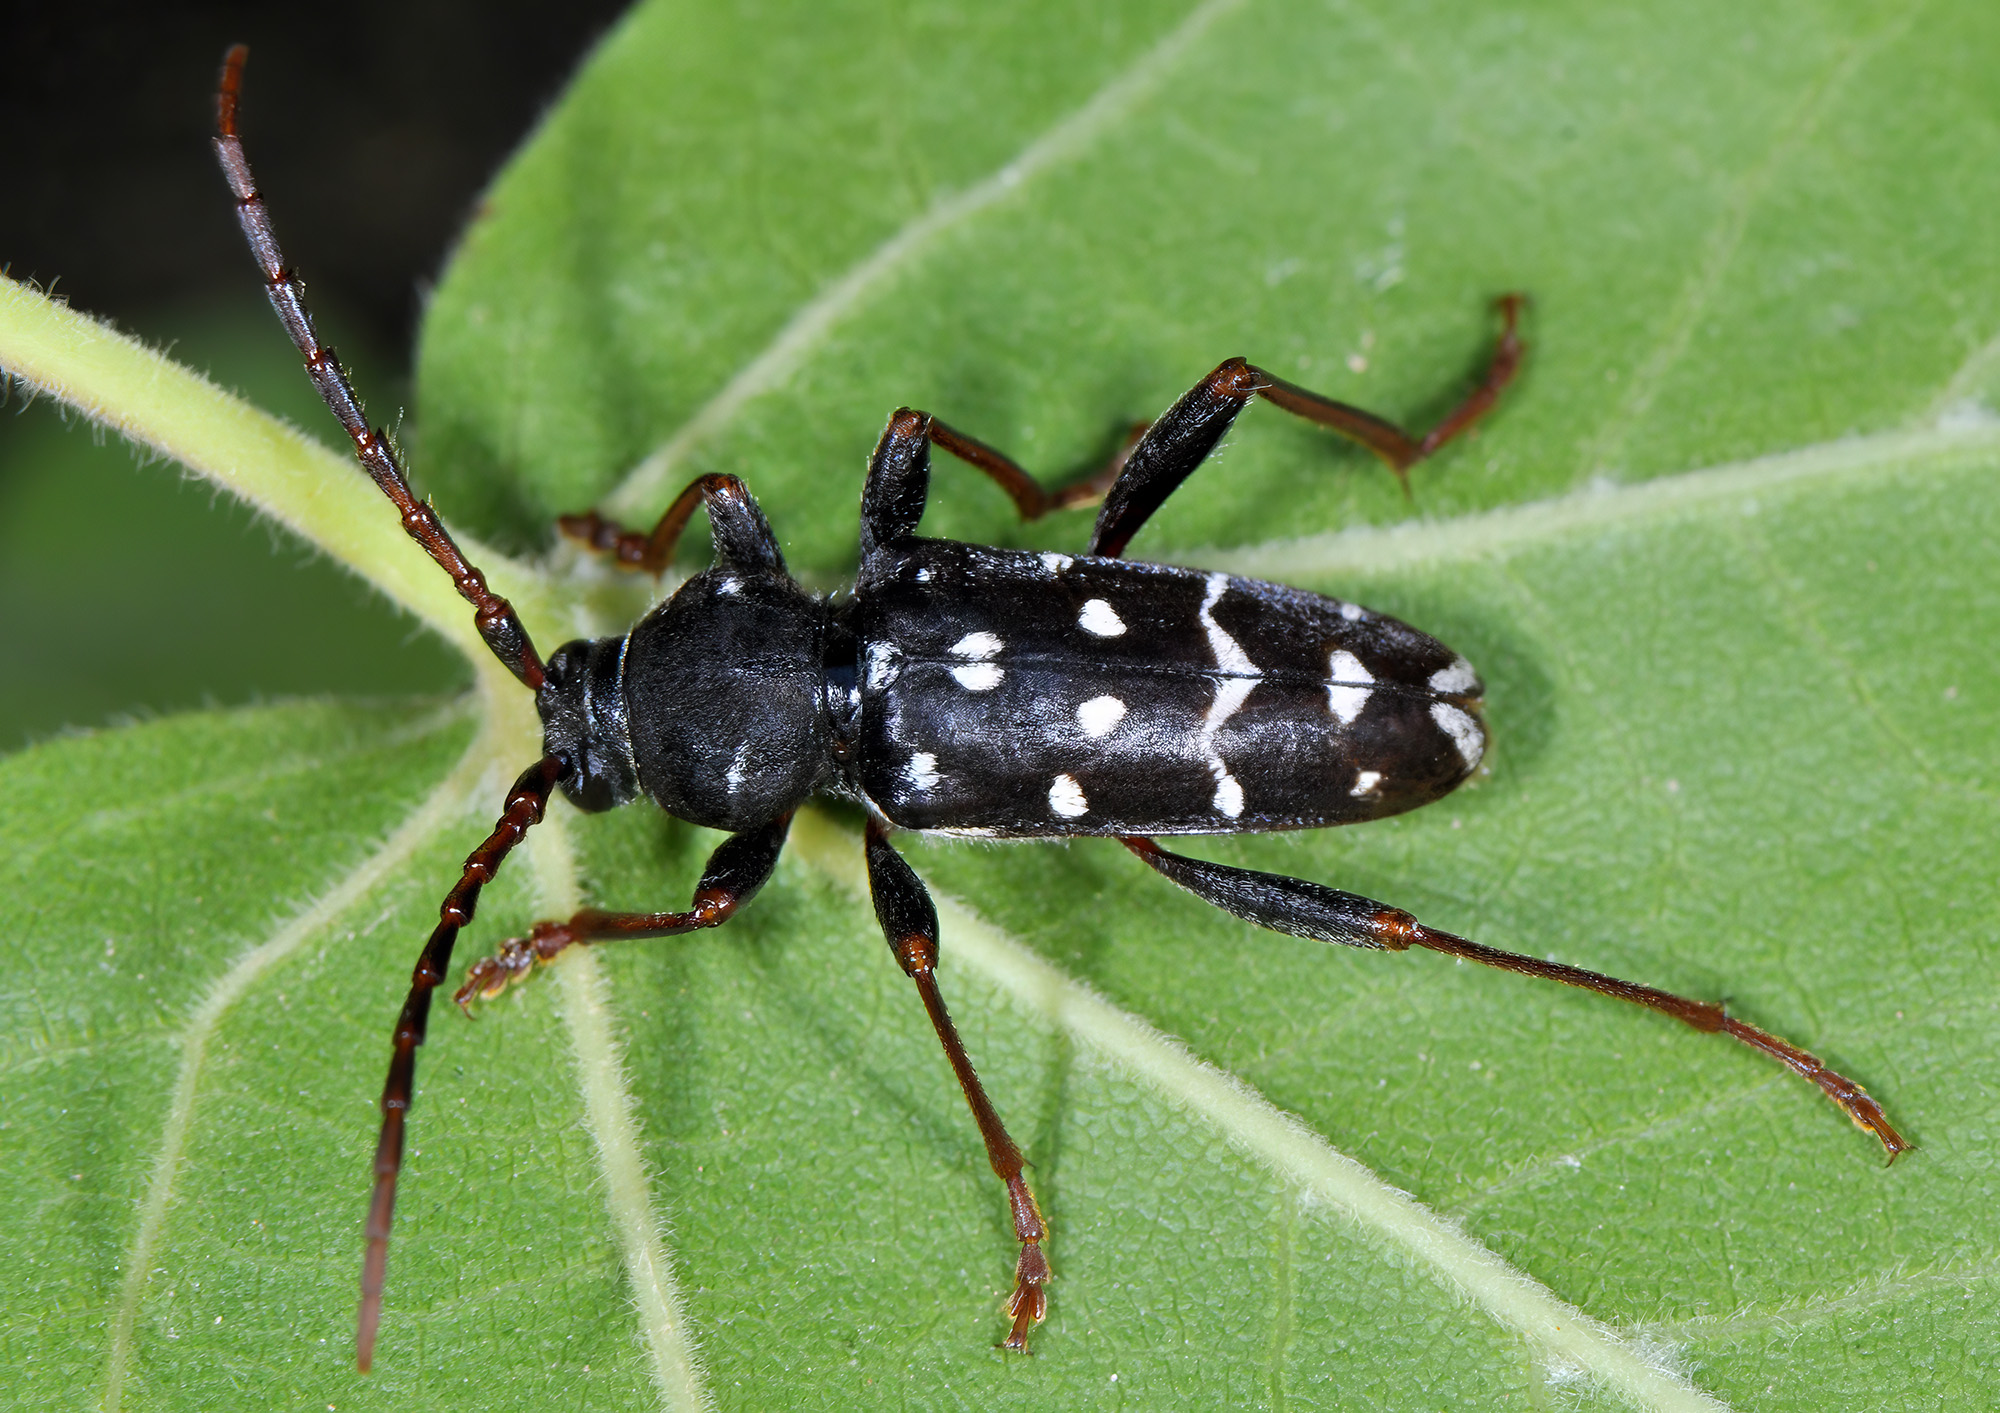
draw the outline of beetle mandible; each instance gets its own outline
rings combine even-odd
[[[1722,1006],[1491,947],[1428,927],[1400,909],[1308,881],[1218,864],[1161,849],[1153,837],[1313,828],[1382,818],[1440,799],[1474,773],[1486,749],[1481,683],[1468,661],[1421,631],[1353,604],[1269,583],[1122,558],[1132,537],[1258,397],[1370,448],[1399,476],[1480,421],[1512,380],[1522,356],[1518,294],[1499,300],[1503,331],[1481,385],[1424,437],[1229,358],[1139,433],[1096,478],[1049,494],[1009,457],[918,410],[898,409],[869,459],[861,498],[860,567],[851,596],[813,597],[788,576],[775,534],[743,482],[731,474],[701,475],[680,493],[650,533],[628,531],[594,513],[562,517],[561,530],[627,567],[662,574],[697,506],[709,515],[715,560],[621,636],[563,644],[544,662],[514,610],[466,560],[430,507],[414,497],[386,435],[370,426],[344,370],[318,337],[298,279],[286,265],[236,132],[244,45],[227,53],[218,95],[217,153],[272,304],[367,472],[473,609],[480,637],[536,698],[546,753],[515,781],[492,834],[470,855],[420,955],[396,1029],[384,1093],[357,1329],[357,1364],[371,1365],[417,1051],[460,930],[472,921],[479,893],[559,790],[579,810],[602,811],[646,797],[677,818],[730,833],[710,858],[685,912],[616,913],[590,909],[536,926],[471,967],[454,1000],[491,996],[570,945],[681,934],[722,924],[771,877],[796,808],[817,793],[857,800],[867,812],[865,851],[874,909],[895,958],[916,986],[1006,1192],[1019,1245],[1006,1348],[1024,1350],[1047,1305],[1046,1225],[1022,1173],[1024,1162],[963,1047],[937,985],[938,918],[922,882],[889,841],[894,829],[983,838],[1113,837],[1171,882],[1245,921],[1286,934],[1369,949],[1425,948],[1630,1001],[1751,1045],[1813,1082],[1894,1157],[1909,1147],[1866,1091],[1792,1044],[1727,1015]],[[1051,509],[1103,502],[1083,556],[1017,551],[917,537],[936,446],[992,477],[1030,520]]]

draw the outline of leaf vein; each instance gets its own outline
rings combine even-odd
[[[1635,1333],[1678,1342],[1760,1333],[1769,1330],[1790,1332],[1846,1314],[1858,1313],[1891,1300],[1958,1288],[1967,1289],[2000,1276],[2000,1261],[1988,1259],[1965,1266],[1913,1271],[1905,1270],[1860,1283],[1833,1294],[1793,1301],[1757,1312],[1753,1306],[1728,1314],[1695,1316],[1681,1321],[1647,1322],[1635,1326]]]
[[[612,513],[629,515],[656,508],[671,480],[692,449],[729,423],[747,403],[785,384],[845,317],[921,256],[942,236],[1000,203],[1043,172],[1071,158],[1151,92],[1178,61],[1214,24],[1247,0],[1205,0],[1137,60],[982,181],[931,206],[798,309],[777,335],[661,446],[638,465],[603,502]]]
[[[180,1057],[156,1156],[139,1209],[139,1218],[125,1258],[107,1349],[101,1410],[114,1413],[121,1407],[134,1347],[137,1314],[146,1292],[189,1138],[209,1042],[229,1010],[258,980],[349,909],[358,904],[400,864],[464,810],[487,765],[492,749],[484,737],[475,740],[451,771],[375,851],[261,943],[241,954],[216,980],[192,1012],[179,1038]]]
[[[1625,485],[1596,483],[1564,495],[1441,520],[1414,520],[1386,526],[1354,526],[1335,532],[1239,547],[1201,547],[1176,556],[1178,562],[1277,580],[1386,572],[1427,565],[1504,559],[1572,536],[1616,531],[1734,503],[1751,512],[1760,495],[1808,489],[1921,467],[1927,474],[1986,464],[2000,454],[2000,423],[1934,426],[1820,443],[1799,449]]]
[[[1852,80],[1869,61],[1908,31],[1927,0],[1914,0],[1899,17],[1881,26],[1873,35],[1852,43],[1836,63],[1797,100],[1763,158],[1735,180],[1706,243],[1701,261],[1685,283],[1656,346],[1631,378],[1625,398],[1592,440],[1581,459],[1584,470],[1591,472],[1605,471],[1622,452],[1634,427],[1648,413],[1665,379],[1688,348],[1702,314],[1713,301],[1739,249],[1754,213],[1781,168],[1803,148]]]
[[[576,1079],[584,1107],[584,1121],[597,1152],[607,1211],[620,1245],[643,1341],[664,1407],[675,1410],[713,1409],[664,1236],[664,1225],[651,1200],[651,1179],[642,1154],[635,1105],[604,977],[594,949],[577,948],[557,960],[561,1017],[569,1035]],[[579,871],[562,808],[556,808],[529,838],[530,859],[542,909],[553,916],[568,916],[581,906]]]
[[[1207,1063],[1136,1015],[1124,1011],[944,894],[934,897],[956,960],[972,968],[1026,1009],[1040,1013],[1089,1048],[1110,1059],[1179,1108],[1208,1122],[1233,1145],[1274,1172],[1303,1196],[1345,1213],[1357,1226],[1381,1237],[1444,1285],[1462,1294],[1549,1364],[1583,1368],[1630,1405],[1648,1410],[1717,1410],[1727,1407],[1677,1373],[1652,1360],[1610,1326],[1584,1314],[1406,1193],[1394,1188],[1233,1075]],[[802,814],[792,836],[800,858],[855,892],[866,889],[858,873],[859,849],[851,835],[818,813]]]

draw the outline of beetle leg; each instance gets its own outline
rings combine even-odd
[[[1407,488],[1407,470],[1474,425],[1487,412],[1514,377],[1525,349],[1516,330],[1523,297],[1512,293],[1499,300],[1504,330],[1481,385],[1426,435],[1415,438],[1386,419],[1285,382],[1240,358],[1225,361],[1156,421],[1128,455],[1122,473],[1107,494],[1086,553],[1115,558],[1162,503],[1204,461],[1251,398],[1256,395],[1364,445],[1381,457]]]
[[[776,536],[743,482],[733,475],[714,474],[697,477],[673,501],[650,533],[634,532],[594,511],[558,517],[560,533],[606,555],[619,567],[659,576],[671,565],[681,535],[697,506],[708,509],[715,557],[745,572],[786,572]]]
[[[1046,1224],[1022,1175],[1024,1160],[988,1098],[945,1007],[934,974],[939,949],[936,911],[921,880],[890,844],[882,824],[871,818],[867,827],[866,854],[874,909],[897,961],[914,982],[978,1125],[994,1173],[1005,1182],[1016,1235],[1022,1247],[1016,1270],[1016,1285],[1006,1308],[1013,1322],[1004,1347],[1026,1351],[1028,1335],[1045,1316],[1050,1269],[1041,1246],[1047,1235]]]
[[[1365,411],[1306,390],[1259,369],[1251,369],[1264,381],[1257,394],[1290,412],[1322,425],[1371,449],[1390,467],[1408,492],[1407,470],[1470,428],[1489,411],[1516,374],[1525,349],[1516,327],[1525,296],[1512,292],[1496,301],[1503,320],[1502,333],[1481,383],[1426,434],[1416,439],[1394,424]]]
[[[379,1321],[389,1233],[405,1138],[405,1117],[412,1100],[416,1048],[425,1042],[432,991],[445,980],[458,931],[472,921],[481,890],[531,826],[543,819],[549,797],[570,766],[559,757],[550,754],[519,776],[509,794],[502,815],[487,839],[468,856],[459,881],[440,906],[440,920],[421,953],[394,1033],[392,1058],[381,1100],[383,1118],[374,1165],[375,1181],[366,1230],[367,1243],[357,1328],[357,1365],[363,1373],[369,1369]]]
[[[869,461],[861,502],[860,549],[864,566],[877,547],[914,534],[928,499],[932,419],[927,414],[901,407],[892,415]]]
[[[1119,476],[1131,454],[1151,424],[1135,423],[1120,448],[1101,469],[1085,479],[1049,492],[1013,460],[987,444],[969,436],[933,417],[928,424],[931,443],[988,475],[1010,496],[1023,520],[1034,521],[1050,511],[1085,507],[1099,503]]]
[[[730,836],[713,852],[693,895],[690,911],[659,913],[613,913],[584,908],[564,922],[544,921],[536,923],[526,938],[509,939],[495,953],[472,966],[453,1000],[466,1009],[473,999],[495,997],[539,963],[546,962],[569,946],[601,941],[671,936],[721,925],[756,894],[772,874],[786,838],[792,817],[789,813],[770,824]]]
[[[1861,1086],[1828,1069],[1816,1057],[1767,1032],[1728,1016],[1723,1007],[1560,963],[1503,951],[1422,925],[1410,914],[1375,901],[1304,880],[1222,865],[1164,851],[1148,837],[1126,836],[1121,841],[1157,872],[1216,907],[1259,926],[1311,939],[1373,949],[1402,950],[1415,945],[1524,975],[1558,981],[1660,1011],[1703,1032],[1723,1032],[1769,1056],[1818,1086],[1857,1126],[1875,1135],[1892,1159],[1912,1146],[1895,1130],[1880,1107]]]
[[[1053,491],[1046,490],[1009,456],[924,412],[902,407],[893,414],[870,460],[863,500],[863,556],[872,546],[915,533],[927,500],[931,447],[942,449],[987,475],[1007,493],[1023,520],[1034,520],[1054,510],[1077,508],[1098,503],[1115,482],[1151,424],[1135,423],[1123,445],[1100,470],[1088,478]]]

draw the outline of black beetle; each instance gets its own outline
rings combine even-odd
[[[599,812],[646,796],[675,817],[731,833],[710,859],[687,911],[645,914],[586,911],[540,924],[472,967],[455,1000],[490,995],[571,944],[678,934],[722,924],[770,878],[797,807],[819,792],[855,799],[867,810],[866,857],[875,910],[896,959],[916,984],[1008,1195],[1020,1248],[1006,1347],[1021,1349],[1046,1310],[1045,1223],[1022,1176],[1023,1160],[981,1085],[936,987],[937,915],[921,881],[889,843],[892,828],[974,837],[1112,836],[1171,881],[1247,922],[1302,937],[1380,950],[1420,946],[1650,1006],[1702,1030],[1727,1032],[1812,1080],[1894,1156],[1909,1147],[1862,1089],[1783,1040],[1727,1016],[1721,1007],[1428,929],[1403,910],[1307,881],[1216,864],[1162,850],[1150,836],[1312,828],[1382,818],[1441,798],[1475,771],[1485,750],[1481,684],[1467,661],[1417,629],[1348,603],[1269,583],[1121,559],[1132,534],[1209,455],[1249,400],[1260,397],[1371,448],[1400,476],[1485,415],[1519,368],[1518,295],[1502,298],[1503,334],[1481,385],[1421,440],[1381,418],[1282,381],[1239,358],[1224,362],[1132,440],[1098,477],[1050,495],[1008,457],[919,411],[897,410],[869,461],[862,496],[859,574],[851,597],[815,598],[789,578],[773,530],[740,479],[708,474],[688,485],[649,534],[629,532],[593,513],[563,518],[563,530],[629,567],[663,573],[696,506],[708,511],[716,560],[622,636],[563,644],[545,665],[510,604],[487,588],[428,506],[414,498],[386,436],[371,428],[335,355],[319,342],[297,278],[286,266],[235,130],[244,47],[225,58],[215,146],[272,303],[367,472],[401,512],[405,529],[454,580],[490,649],[536,695],[546,754],[517,779],[494,831],[469,857],[414,970],[384,1091],[357,1342],[361,1369],[372,1359],[415,1057],[459,930],[471,921],[479,892],[559,789],[579,809]],[[1055,507],[1103,503],[1083,557],[917,538],[935,445],[997,480],[1029,519]]]

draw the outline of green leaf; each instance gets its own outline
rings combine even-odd
[[[852,566],[860,460],[898,403],[927,407],[1053,478],[1078,471],[1230,353],[1414,424],[1450,405],[1490,342],[1492,295],[1534,295],[1529,371],[1481,435],[1417,471],[1413,506],[1368,459],[1263,408],[1139,537],[1134,554],[1240,569],[1358,599],[1436,631],[1480,665],[1497,745],[1492,775],[1436,807],[1362,829],[1207,842],[1203,853],[1366,891],[1454,932],[1728,1003],[1868,1085],[1919,1148],[1893,1168],[1810,1087],[1742,1048],[1626,1006],[1421,955],[1354,954],[1247,929],[1172,890],[1114,845],[908,848],[945,901],[942,981],[991,1092],[1034,1163],[1058,1281],[1031,1361],[995,1352],[1012,1252],[1002,1198],[920,1009],[873,927],[843,816],[810,814],[772,887],[722,932],[571,956],[469,1025],[441,1013],[423,1057],[376,1374],[350,1369],[359,1226],[387,1030],[436,902],[536,745],[523,694],[487,663],[466,708],[297,705],[187,717],[43,745],[0,763],[10,907],[5,1351],[27,1406],[461,1408],[687,1406],[1976,1407],[1994,1404],[1995,891],[2000,517],[2000,104],[1989,78],[2000,15],[1979,4],[1310,9],[1214,1],[1093,7],[642,8],[606,45],[496,187],[436,296],[421,349],[418,471],[453,520],[526,546],[550,513],[598,500],[642,520],[698,472],[743,473],[804,573],[829,585]],[[259,446],[301,486],[336,464],[14,291],[0,305],[0,361],[265,504],[464,644],[468,636],[379,501],[264,494]],[[470,952],[573,905],[678,906],[715,837],[639,808],[587,819],[558,808],[485,897]],[[1020,527],[991,485],[941,462],[928,531],[1075,550],[1085,515]],[[567,553],[501,573],[548,649],[607,597]]]

